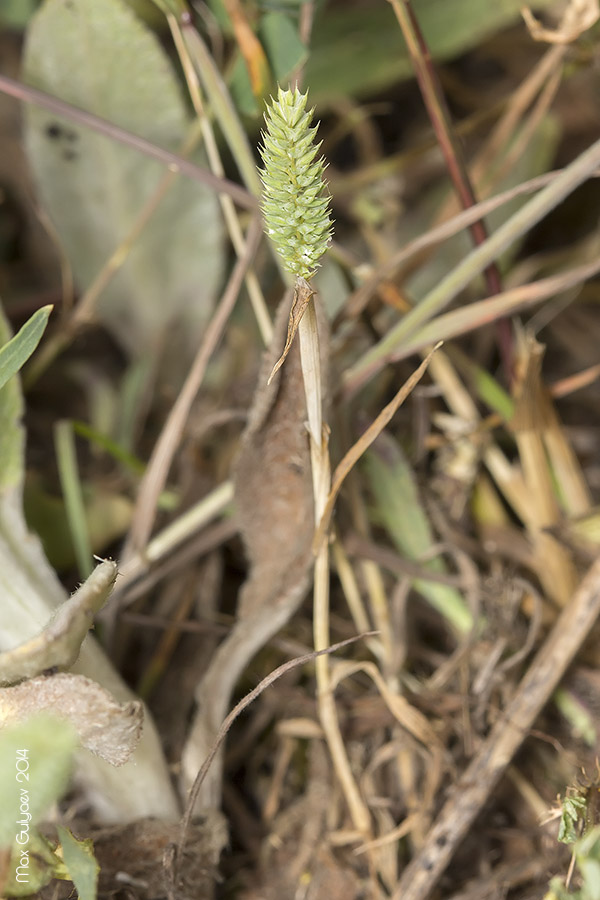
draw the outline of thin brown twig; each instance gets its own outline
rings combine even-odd
[[[558,169],[544,174],[540,175],[487,199],[460,213],[411,241],[395,253],[382,265],[359,287],[351,294],[333,323],[334,328],[338,327],[344,319],[359,317],[383,281],[392,279],[399,268],[409,259],[420,251],[450,238],[467,227],[478,218],[485,216],[519,196],[536,192],[550,183],[562,173],[564,169]],[[600,171],[596,171],[592,177],[600,177]]]
[[[333,476],[321,517],[318,521],[313,541],[313,552],[317,554],[326,535],[337,496],[346,477],[363,454],[389,423],[397,411],[424,375],[435,351],[441,346],[441,341],[430,351],[418,367],[401,387],[392,400],[380,412],[377,417],[347,452],[338,465]]]
[[[462,150],[452,127],[451,118],[437,73],[433,64],[430,51],[413,10],[410,0],[389,0],[400,25],[411,59],[420,90],[456,193],[463,208],[470,208],[477,202]],[[486,268],[485,273],[489,293],[493,294],[501,291],[501,281],[497,265],[493,263]],[[499,335],[499,343],[507,371],[510,371],[511,336],[504,327]],[[478,219],[469,226],[475,245],[481,245],[487,238],[487,230],[483,220]]]
[[[377,635],[378,631],[369,631],[334,644],[320,650],[309,652],[281,665],[268,675],[232,709],[221,725],[209,752],[196,777],[189,793],[185,811],[181,821],[180,836],[176,850],[170,861],[171,866],[169,896],[171,900],[175,900],[175,888],[178,865],[182,859],[187,835],[200,789],[210,767],[235,719],[269,687],[277,680],[290,671],[322,656],[330,654],[360,640]]]
[[[221,300],[209,325],[178,397],[169,414],[154,448],[146,470],[141,482],[124,555],[124,561],[136,551],[144,547],[151,533],[156,515],[157,500],[164,487],[173,458],[180,441],[190,410],[203,379],[210,359],[223,334],[224,329],[235,304],[247,270],[254,258],[262,235],[262,225],[259,217],[254,217],[249,230],[245,253],[238,260],[233,270]]]
[[[522,680],[504,715],[499,719],[458,782],[435,822],[418,854],[406,868],[392,895],[392,900],[426,900],[454,855],[456,850],[530,730],[535,720],[561,680],[568,666],[587,637],[600,612],[600,558],[589,569],[568,605],[564,609]]]
[[[348,537],[345,548],[349,556],[370,560],[377,563],[380,567],[398,576],[431,581],[431,582],[461,589],[465,587],[465,579],[459,575],[450,575],[432,571],[419,563],[402,556],[395,551],[379,545],[355,533]]]
[[[258,208],[258,200],[239,185],[224,178],[217,177],[207,170],[182,157],[122,128],[107,120],[0,73],[0,91],[21,101],[41,106],[60,116],[90,128],[166,165],[173,170],[201,183],[220,193],[227,194],[241,206],[254,211]]]
[[[189,540],[180,548],[173,549],[163,561],[151,568],[151,564],[148,560],[145,568],[133,571],[131,576],[120,576],[110,602],[118,604],[120,609],[124,609],[146,594],[170,574],[197,560],[211,552],[236,535],[238,531],[238,524],[235,518],[228,517],[203,530],[194,538]]]

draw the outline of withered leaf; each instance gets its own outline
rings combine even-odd
[[[395,413],[420,380],[427,368],[433,354],[441,345],[440,341],[429,353],[421,364],[402,386],[391,401],[380,412],[372,423],[346,453],[335,470],[324,510],[314,536],[313,543],[313,552],[317,553],[328,528],[338,494],[345,479],[355,464],[383,430],[391,420]]]
[[[243,437],[234,477],[235,496],[238,518],[250,565],[249,576],[240,593],[237,624],[218,649],[196,692],[199,708],[183,757],[184,780],[189,787],[209,750],[217,731],[229,708],[233,688],[250,659],[291,617],[304,597],[310,583],[312,564],[311,544],[314,527],[313,493],[306,419],[307,415],[298,342],[291,344],[285,366],[275,372],[270,384],[266,385],[266,377],[281,354],[292,296],[289,291],[280,305],[271,346],[266,354],[259,374],[257,390]],[[217,757],[203,785],[198,807],[218,807],[220,802],[221,760]],[[320,342],[323,397],[327,397],[328,357],[329,346],[327,324],[319,302],[315,295]]]
[[[292,304],[289,313],[286,341],[282,352],[279,358],[273,367],[267,380],[267,384],[271,383],[275,375],[281,367],[288,355],[296,333],[307,306],[315,292],[304,278],[298,277],[295,283]]]
[[[82,746],[114,766],[121,766],[130,758],[140,738],[143,721],[143,704],[137,701],[120,704],[100,685],[84,676],[65,673],[49,676],[40,676],[15,686],[0,689],[0,723],[4,726],[18,723],[41,711],[51,712],[68,720],[76,730]]]
[[[14,684],[21,680],[35,676],[46,670],[56,668],[65,669],[70,667],[78,657],[82,643],[93,622],[94,614],[99,611],[109,597],[117,577],[117,564],[106,560],[99,564],[80,588],[58,608],[42,631],[37,635],[16,647],[0,654],[0,685]]]

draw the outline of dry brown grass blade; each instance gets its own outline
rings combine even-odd
[[[376,665],[370,662],[363,662],[341,661],[335,665],[331,679],[331,689],[334,690],[346,678],[358,672],[362,672],[369,676],[375,685],[388,708],[399,724],[431,752],[441,752],[441,744],[433,728],[425,716],[404,697],[389,688]]]
[[[334,326],[342,319],[357,317],[365,308],[370,300],[386,279],[394,278],[404,263],[425,249],[433,247],[465,229],[474,221],[492,212],[517,197],[533,193],[543,188],[557,178],[563,170],[559,169],[536,177],[479,203],[455,216],[414,239],[397,251],[382,265],[359,287],[351,294],[335,321]],[[600,172],[596,172],[593,177],[600,177]]]
[[[600,263],[597,259],[592,262],[577,266],[564,272],[504,291],[499,294],[440,315],[416,332],[403,343],[402,349],[393,354],[394,360],[402,359],[436,341],[449,339],[461,335],[490,323],[500,317],[524,310],[564,291],[598,274],[600,270]]]
[[[445,804],[419,852],[405,870],[392,896],[392,900],[426,900],[454,855],[459,845],[484,805],[531,728],[535,720],[557,686],[575,655],[588,635],[600,612],[600,560],[596,560],[588,571],[570,602],[565,608],[522,680],[511,702],[459,780],[451,797]]]
[[[521,371],[512,423],[524,477],[528,501],[525,508],[526,514],[525,523],[534,544],[537,574],[547,594],[563,607],[568,601],[576,584],[576,572],[568,551],[546,531],[559,522],[559,511],[545,449],[544,438],[551,423],[548,417],[550,405],[541,377],[541,368],[544,349],[533,337],[520,335],[519,354]]]
[[[273,367],[266,384],[270,384],[273,378],[284,362],[290,350],[294,338],[306,309],[311,298],[315,293],[308,282],[303,278],[298,278],[295,285],[293,300],[289,315],[286,341],[281,355]]]
[[[556,29],[545,28],[534,16],[529,7],[525,7],[520,11],[533,39],[552,44],[565,45],[573,42],[594,25],[600,17],[600,5],[598,0],[570,0],[561,20]]]
[[[327,531],[337,496],[346,477],[363,454],[389,423],[396,412],[422,378],[426,371],[433,354],[443,345],[440,341],[428,354],[416,370],[402,386],[391,402],[383,408],[374,421],[366,430],[345,455],[336,468],[332,480],[332,484],[323,513],[315,533],[313,541],[313,553],[317,553]]]
[[[229,707],[231,694],[237,680],[251,658],[292,616],[309,587],[312,561],[311,544],[314,526],[314,510],[310,456],[305,422],[307,417],[298,341],[293,343],[285,366],[278,371],[270,385],[266,384],[267,376],[283,347],[292,295],[288,290],[277,315],[273,342],[263,361],[254,401],[242,442],[234,479],[237,514],[250,565],[249,576],[241,591],[236,625],[218,649],[197,689],[199,707],[183,756],[184,782],[190,786]],[[221,789],[221,760],[219,756],[202,788],[201,806],[218,807]],[[322,322],[322,370],[327,374],[327,322]]]

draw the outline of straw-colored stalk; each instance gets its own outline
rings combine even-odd
[[[312,111],[306,111],[307,95],[297,90],[284,92],[280,87],[277,99],[271,103],[265,116],[266,124],[261,152],[264,165],[261,175],[264,187],[263,208],[267,230],[289,273],[295,277],[295,293],[285,351],[278,365],[282,364],[294,336],[298,332],[307,409],[313,485],[315,528],[320,521],[326,504],[331,482],[327,424],[323,420],[323,389],[321,373],[319,335],[314,292],[309,283],[330,240],[332,224],[323,176],[325,166],[323,158],[316,159],[319,147],[314,141],[316,127],[311,128]],[[368,834],[370,826],[369,812],[361,797],[348,760],[339,726],[331,683],[328,657],[324,655],[315,659],[319,714],[337,775],[345,795],[355,828],[363,834]],[[314,612],[313,625],[315,650],[321,650],[329,645],[329,545],[322,540],[315,556],[314,577]]]

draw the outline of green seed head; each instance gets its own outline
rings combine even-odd
[[[284,261],[286,267],[293,275],[311,278],[331,240],[332,222],[329,208],[330,198],[325,192],[324,169],[324,158],[315,159],[321,145],[314,142],[317,127],[310,127],[314,110],[306,111],[307,96],[297,89],[284,91],[279,87],[277,100],[272,100],[265,113],[266,129],[262,134],[263,145],[260,150],[264,166],[260,173],[264,189],[262,206],[267,232]]]

